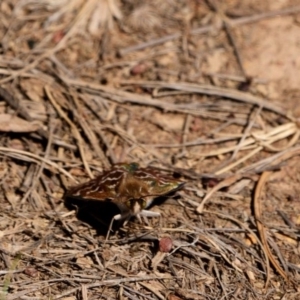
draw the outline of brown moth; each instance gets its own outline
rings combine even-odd
[[[112,220],[109,227],[108,234],[111,229],[114,220],[124,220],[126,223],[131,217],[136,216],[141,222],[141,216],[148,217],[159,217],[160,213],[150,211],[145,209],[150,206],[154,198],[168,194],[181,188],[185,183],[175,179],[162,173],[157,169],[149,167],[141,169],[137,163],[122,163],[114,165],[110,170],[105,171],[97,177],[87,182],[71,188],[65,195],[69,198],[77,198],[85,200],[110,201],[117,205],[120,211],[120,214],[115,215]]]

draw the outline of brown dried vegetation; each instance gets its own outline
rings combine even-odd
[[[0,2],[0,160],[1,195],[0,200],[0,299],[256,299],[299,299],[299,264],[300,185],[299,34],[300,6],[294,0],[276,1],[226,1],[172,0],[164,1],[108,0],[30,1],[9,0]],[[134,219],[111,234],[105,243],[105,231],[99,221],[81,217],[79,207],[65,207],[63,196],[68,187],[92,178],[111,165],[123,161],[135,161],[144,166],[154,166],[177,174],[189,183],[175,197],[156,203],[151,209],[162,213],[162,220],[149,219],[149,224],[141,224]]]

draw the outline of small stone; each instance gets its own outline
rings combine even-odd
[[[159,244],[159,250],[162,252],[166,253],[170,252],[173,246],[173,242],[171,238],[169,237],[164,237],[160,239]]]
[[[33,267],[27,267],[24,271],[25,274],[31,277],[33,277],[33,278],[38,276],[38,270]]]

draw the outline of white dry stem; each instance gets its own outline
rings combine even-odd
[[[119,7],[119,3],[115,0],[98,0],[95,7],[94,11],[90,19],[89,25],[88,26],[88,30],[91,34],[95,35],[99,33],[100,28],[105,28],[112,29],[113,27],[113,18],[118,19],[118,20],[122,18],[122,14],[120,9]]]

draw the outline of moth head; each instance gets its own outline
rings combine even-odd
[[[126,201],[126,206],[131,210],[133,214],[137,214],[141,211],[147,207],[147,203],[145,199],[143,198],[132,198]]]

